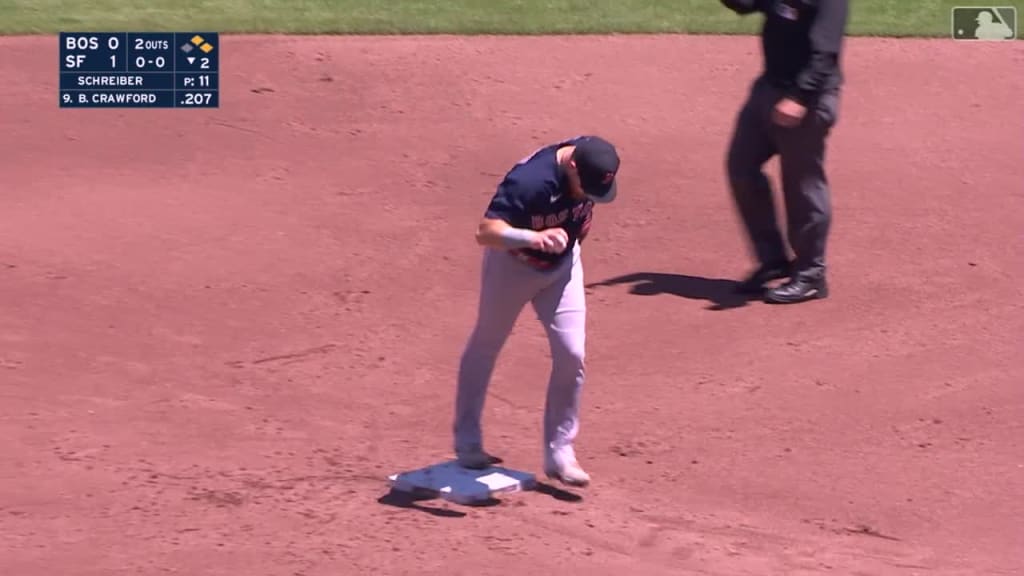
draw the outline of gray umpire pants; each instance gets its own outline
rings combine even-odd
[[[837,119],[839,91],[824,94],[816,103],[810,105],[801,124],[789,128],[780,126],[772,120],[773,107],[783,96],[782,91],[761,77],[753,83],[747,100],[738,115],[727,157],[727,171],[733,197],[757,259],[761,264],[770,265],[787,261],[786,250],[777,220],[771,185],[763,170],[764,165],[773,155],[779,154],[789,244],[795,256],[794,275],[809,278],[821,278],[826,272],[825,252],[832,216],[829,184],[824,169],[826,140]]]

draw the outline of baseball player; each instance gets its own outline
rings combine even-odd
[[[732,194],[760,266],[740,284],[741,292],[763,293],[765,302],[787,304],[828,297],[829,289],[826,280],[826,247],[832,216],[831,193],[824,166],[827,139],[837,119],[839,94],[843,79],[840,63],[843,39],[847,23],[849,0],[721,0],[722,4],[739,14],[763,13],[764,19],[761,33],[763,71],[755,81],[736,121],[728,153],[727,168]],[[790,262],[776,218],[771,186],[761,167],[776,153],[780,159],[783,195],[786,207],[789,243],[796,260]],[[783,285],[765,291],[767,282],[788,277]]]
[[[544,473],[570,486],[586,486],[591,479],[577,461],[573,445],[578,432],[580,392],[584,382],[585,332],[586,307],[580,244],[589,232],[594,203],[610,203],[617,194],[616,176],[620,161],[615,146],[598,136],[579,136],[540,148],[513,166],[498,185],[475,235],[478,243],[484,247],[478,317],[462,356],[458,373],[454,426],[454,445],[458,463],[470,469],[484,469],[498,460],[483,450],[481,417],[488,385],[499,353],[522,309],[529,301],[548,335],[552,360],[543,427]]]

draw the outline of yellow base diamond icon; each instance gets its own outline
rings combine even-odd
[[[204,43],[200,48],[203,52],[207,53],[211,52],[214,48],[213,46],[208,43]]]
[[[191,41],[194,45],[198,46],[204,42],[204,39],[199,35],[195,35],[191,40]]]

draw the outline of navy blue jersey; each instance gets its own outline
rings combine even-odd
[[[572,144],[578,139],[574,138],[541,148],[519,162],[509,170],[498,187],[485,212],[485,217],[503,220],[513,227],[537,230],[560,227],[566,231],[569,239],[568,247],[562,254],[552,254],[530,249],[517,250],[544,266],[552,266],[571,254],[574,243],[584,238],[589,230],[592,213],[593,201],[587,198],[576,199],[571,196],[568,177],[557,162],[556,152],[561,147]]]

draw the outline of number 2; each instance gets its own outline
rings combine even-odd
[[[205,57],[201,59],[201,68],[204,69],[209,69],[209,59]]]

